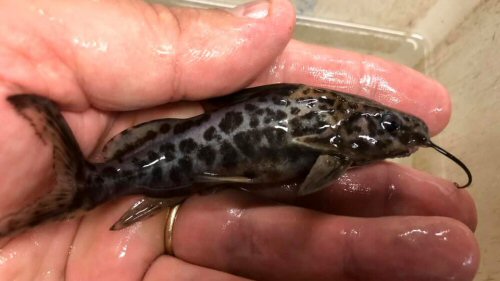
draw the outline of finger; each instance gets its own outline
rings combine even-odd
[[[34,92],[50,94],[53,99],[73,107],[81,106],[88,102],[102,109],[127,110],[155,105],[182,99],[200,99],[222,93],[228,93],[249,83],[283,50],[290,38],[295,18],[292,5],[286,0],[270,0],[229,11],[174,8],[137,1],[86,1],[56,2],[47,0],[37,2],[36,8],[30,1],[3,2],[0,9],[3,23],[0,31],[5,42],[1,58],[16,66],[16,71],[2,70],[2,78],[17,86]]]
[[[329,213],[333,213],[341,215],[367,217],[390,216],[398,215],[403,216],[442,216],[456,219],[467,225],[470,229],[474,230],[477,224],[477,214],[474,202],[467,190],[457,189],[455,185],[448,181],[411,168],[388,162],[381,162],[365,168],[352,169],[329,187],[315,194],[299,199],[299,205]]]
[[[137,201],[137,197],[129,197],[114,203],[104,205],[85,215],[80,224],[76,235],[73,241],[70,254],[67,260],[66,275],[68,279],[91,280],[121,280],[125,281],[140,280],[145,274],[149,267],[157,257],[164,253],[164,230],[166,213],[162,212],[153,218],[142,221],[120,231],[110,231],[110,228],[116,221],[133,203]]]
[[[0,239],[0,280],[37,280],[41,279],[58,280],[65,280],[65,267],[71,243],[77,229],[78,221],[76,220],[45,224],[33,229],[28,230],[13,237],[4,237]]]
[[[448,122],[451,114],[451,105],[448,93],[444,87],[435,81],[410,68],[374,57],[337,49],[328,48],[296,41],[291,41],[284,51],[267,71],[262,73],[254,84],[263,84],[281,82],[296,82],[329,88],[349,93],[362,95],[390,106],[413,114],[423,119],[429,127],[433,135],[442,130]]]
[[[250,280],[245,278],[235,276],[227,273],[198,266],[187,263],[173,257],[167,256],[161,256],[153,263],[147,272],[143,280],[146,281],[188,281],[192,280],[217,281],[239,281]]]
[[[409,217],[353,218],[327,215],[301,208],[263,204],[242,193],[226,192],[218,195],[194,197],[181,206],[174,229],[173,244],[176,256],[188,262],[259,280],[458,280],[471,280],[478,267],[478,247],[470,230],[456,220],[439,217]]]

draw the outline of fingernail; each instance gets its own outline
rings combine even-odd
[[[269,12],[269,1],[263,0],[257,0],[259,1],[254,1],[241,5],[229,10],[231,13],[237,16],[250,18],[255,19],[261,19],[267,17],[267,16]]]

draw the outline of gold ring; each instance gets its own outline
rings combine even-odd
[[[166,227],[165,225],[165,251],[167,255],[175,256],[173,248],[173,230],[178,211],[181,205],[182,204],[178,204],[173,207],[168,208]]]

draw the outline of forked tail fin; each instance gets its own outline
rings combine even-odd
[[[0,236],[5,236],[36,225],[48,220],[64,218],[76,210],[83,207],[85,201],[81,195],[83,188],[83,174],[86,163],[83,155],[68,125],[55,104],[46,98],[30,94],[9,96],[7,99],[15,108],[17,112],[31,124],[41,141],[49,145],[53,145],[53,167],[56,179],[55,185],[49,193],[43,195],[33,203],[18,211],[4,216],[0,220]]]

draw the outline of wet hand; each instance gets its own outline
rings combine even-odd
[[[29,124],[17,115],[4,98],[15,93],[37,93],[53,99],[60,105],[85,154],[96,160],[103,143],[121,130],[144,121],[159,117],[188,116],[200,112],[197,106],[170,103],[183,100],[198,100],[226,94],[247,86],[284,82],[309,84],[365,96],[416,115],[425,121],[434,135],[447,125],[451,110],[448,93],[436,82],[408,68],[368,56],[301,43],[290,39],[294,23],[293,7],[286,0],[275,0],[230,11],[201,10],[172,8],[135,1],[0,1],[0,136],[0,217],[27,205],[50,188],[52,160],[49,149],[37,138]],[[175,257],[164,255],[165,213],[118,232],[109,231],[109,227],[138,198],[127,198],[106,204],[77,219],[45,224],[4,241],[0,254],[0,279],[101,280],[242,280],[246,278],[262,280],[472,280],[478,265],[478,247],[472,232],[476,225],[476,213],[473,201],[466,190],[457,190],[452,183],[397,164],[380,163],[351,170],[325,190],[298,200],[292,205],[282,205],[244,192],[228,191],[188,199],[180,208],[174,230]]]

